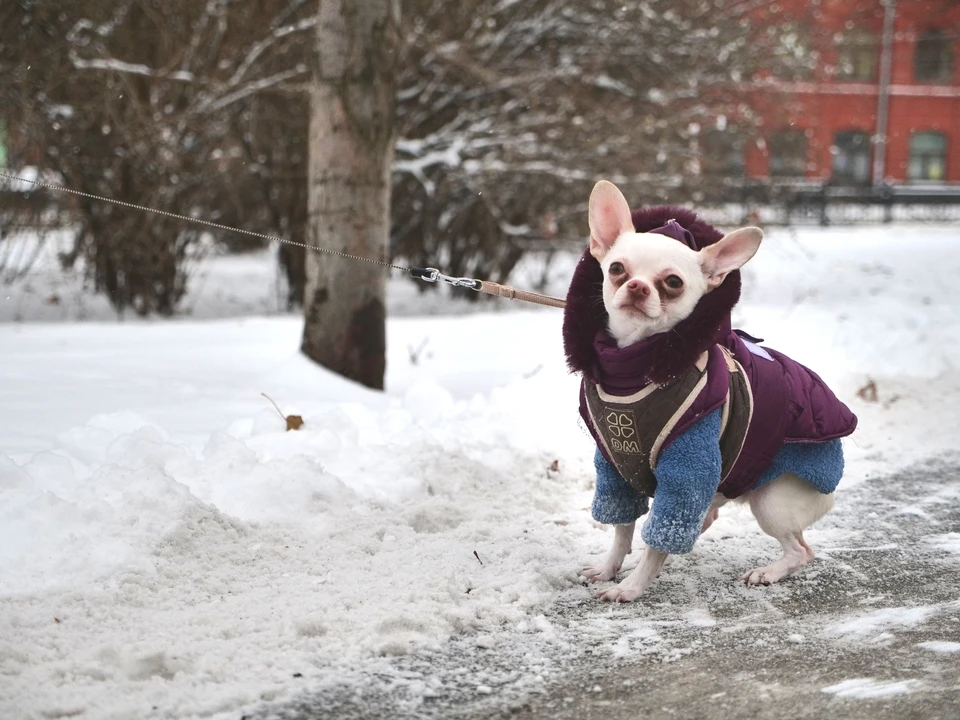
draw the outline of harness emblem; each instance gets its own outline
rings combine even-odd
[[[605,417],[611,446],[614,451],[629,454],[642,454],[637,438],[637,428],[633,413],[615,410],[610,410]]]

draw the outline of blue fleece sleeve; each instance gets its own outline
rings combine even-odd
[[[829,494],[835,491],[842,477],[844,468],[844,459],[842,446],[840,438],[819,443],[785,443],[776,456],[770,469],[764,473],[756,487],[760,487],[786,472],[792,472],[805,480],[821,493]]]
[[[695,424],[675,440],[661,454],[654,472],[658,482],[651,512],[642,529],[642,538],[647,546],[669,553],[678,554],[690,552],[699,536],[702,524],[720,482],[722,464],[719,443],[721,413],[718,409]]]
[[[595,454],[596,484],[592,508],[592,515],[597,522],[616,525],[628,525],[647,513],[649,501],[647,497],[640,495],[619,473],[613,465],[609,463],[598,448]]]

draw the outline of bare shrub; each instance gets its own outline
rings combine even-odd
[[[0,18],[0,99],[11,135],[11,163],[34,164],[54,173],[72,188],[166,211],[188,214],[265,233],[291,233],[303,225],[306,105],[297,82],[309,73],[301,40],[313,26],[312,3],[287,0],[206,0],[124,0],[118,3],[79,3],[61,0],[38,2],[6,2]],[[62,256],[65,266],[81,261],[95,289],[105,293],[118,311],[130,309],[141,315],[173,313],[186,288],[189,261],[203,251],[200,230],[173,219],[80,198],[67,202],[77,239],[71,251]],[[238,250],[261,245],[247,238],[223,237],[221,241]]]

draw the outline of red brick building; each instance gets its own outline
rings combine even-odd
[[[801,178],[845,184],[918,183],[960,183],[960,0],[779,0],[759,10],[761,26],[775,53],[809,58],[806,68],[785,77],[772,72],[758,80],[747,104],[760,127],[742,150],[744,173],[751,178]]]

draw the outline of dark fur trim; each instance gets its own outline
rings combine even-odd
[[[740,271],[729,274],[719,287],[702,298],[690,316],[664,335],[656,362],[649,375],[651,382],[662,383],[677,377],[692,365],[703,351],[714,344],[718,331],[728,323],[731,310],[739,300],[741,286]],[[585,250],[574,272],[566,300],[563,327],[564,346],[569,370],[591,376],[595,358],[593,343],[598,331],[607,329],[608,317],[602,301],[603,278],[599,263]],[[648,232],[664,225],[672,218],[692,233],[700,249],[713,244],[723,237],[722,233],[687,209],[669,206],[659,206],[633,211],[632,218],[637,232]]]

